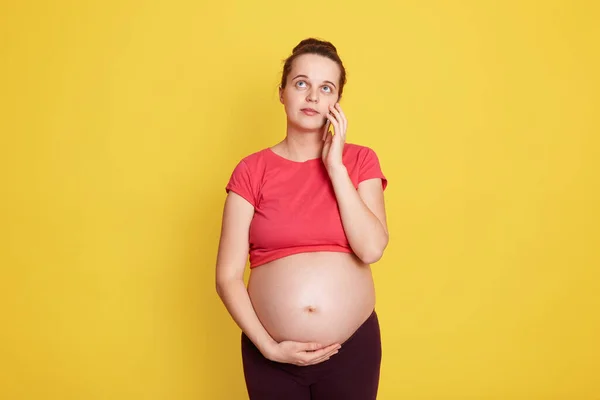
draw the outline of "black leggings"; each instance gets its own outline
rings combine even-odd
[[[247,390],[251,400],[333,400],[337,399],[350,400],[375,400],[377,395],[382,354],[379,324],[375,310],[369,317],[353,334],[329,360],[314,365],[304,366],[274,362],[265,358],[246,335],[242,332],[242,353],[243,367]]]

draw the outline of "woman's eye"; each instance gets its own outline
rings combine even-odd
[[[327,86],[324,86],[323,89],[325,92],[329,93],[331,92],[331,88]]]
[[[298,81],[296,84],[297,87],[303,87],[305,86],[305,82],[303,81]]]

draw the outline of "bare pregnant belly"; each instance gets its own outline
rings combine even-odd
[[[375,292],[370,266],[362,263],[353,254],[328,252],[294,254],[293,255],[253,268],[250,275],[248,287],[249,295],[258,317],[265,328],[276,341],[290,340],[304,342],[317,342],[321,344],[342,343],[350,337],[372,312],[375,306]]]

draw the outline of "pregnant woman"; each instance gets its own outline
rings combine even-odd
[[[379,383],[381,351],[379,324],[375,310],[375,291],[370,265],[380,259],[388,243],[388,235],[383,193],[387,183],[375,152],[368,147],[346,142],[347,119],[339,104],[346,79],[345,69],[335,47],[329,42],[310,38],[299,42],[284,65],[279,94],[287,116],[287,134],[281,142],[246,156],[235,167],[228,182],[216,268],[216,289],[228,311],[241,330],[241,348],[245,381],[250,399],[267,400],[364,400],[376,398]],[[250,262],[250,279],[246,288],[243,278],[248,255]]]

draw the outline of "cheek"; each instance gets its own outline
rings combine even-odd
[[[288,116],[292,116],[295,115],[295,111],[297,108],[293,99],[292,100],[289,96],[285,96],[283,100],[284,101],[283,103],[285,112]]]
[[[285,94],[283,99],[286,107],[286,109],[291,109],[296,107],[300,104],[302,99],[297,95],[296,95],[289,93]]]

